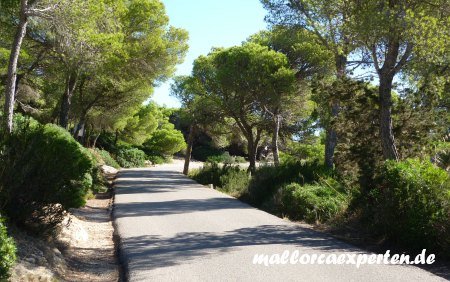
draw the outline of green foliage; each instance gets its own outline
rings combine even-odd
[[[220,178],[225,173],[228,168],[229,170],[229,166],[226,166],[221,168],[218,163],[205,163],[205,165],[201,168],[200,169],[191,171],[189,174],[190,177],[199,183],[205,185],[213,184],[216,187],[221,187],[221,183]]]
[[[436,164],[443,169],[450,173],[450,142],[440,142],[436,147],[435,152],[436,150],[435,156]]]
[[[202,184],[208,185],[213,184],[217,189],[247,202],[255,206],[280,215],[286,215],[293,219],[311,222],[324,222],[341,214],[346,210],[350,199],[350,193],[336,180],[330,177],[324,178],[328,172],[317,164],[308,164],[292,163],[278,167],[269,166],[260,168],[252,175],[236,166],[225,165],[221,166],[217,163],[208,163],[202,168],[190,173],[190,177]]]
[[[137,113],[127,120],[127,123],[121,135],[121,140],[131,144],[139,146],[143,144],[152,134],[158,127],[159,120],[163,119],[162,118],[162,114],[158,107],[155,103],[149,103],[148,105],[141,107]]]
[[[450,176],[443,170],[436,167],[428,161],[422,161],[415,159],[409,159],[401,162],[387,161],[384,167],[377,187],[370,192],[369,198],[373,204],[371,211],[374,221],[373,226],[381,233],[387,235],[390,240],[403,246],[413,249],[420,249],[427,248],[448,255],[450,250]]]
[[[244,158],[240,156],[231,156],[227,151],[220,155],[217,155],[209,156],[206,161],[212,163],[216,163],[231,164],[244,163],[246,162],[245,158]]]
[[[147,156],[148,160],[154,165],[167,163],[168,161],[169,160],[161,156],[155,155],[150,155],[152,156]]]
[[[183,134],[178,130],[175,129],[173,124],[169,123],[166,123],[152,134],[151,138],[146,141],[143,145],[145,151],[150,155],[154,155],[171,156],[176,153],[186,148],[186,143],[185,143]]]
[[[4,223],[4,219],[0,215],[0,280],[3,281],[8,279],[10,275],[9,271],[13,266],[16,260],[16,247],[13,238],[9,237],[7,231],[6,227]]]
[[[324,154],[325,146],[319,142],[321,140],[315,140],[317,141],[311,144],[301,142],[297,142],[293,141],[288,143],[287,147],[284,152],[284,154],[280,154],[281,160],[282,162],[303,161],[312,162],[316,161],[321,164],[324,160]]]
[[[220,176],[220,190],[234,197],[238,198],[242,196],[247,191],[250,180],[250,177],[247,171],[243,170],[238,167],[234,167],[226,170],[226,173]]]
[[[43,231],[49,230],[56,226],[62,219],[64,210],[83,206],[85,195],[92,184],[92,178],[90,174],[94,166],[94,162],[89,152],[76,141],[72,137],[67,131],[55,125],[50,124],[44,125],[38,125],[34,122],[18,117],[16,121],[16,129],[3,146],[0,162],[1,184],[1,203],[10,218],[19,224],[24,224],[28,227],[35,227]]]
[[[335,187],[320,182],[318,183],[302,185],[294,183],[281,187],[282,207],[279,211],[293,219],[300,220],[304,220],[308,222],[324,222],[337,216],[345,211],[349,202],[349,197],[345,194],[338,191]]]
[[[111,155],[108,151],[101,149],[96,148],[94,152],[99,156],[104,163],[105,165],[113,167],[119,170],[120,166],[117,162]]]
[[[193,159],[204,162],[208,160],[208,158],[219,158],[222,156],[223,152],[220,150],[211,146],[198,146],[193,148],[192,153],[191,155]]]
[[[249,173],[241,169],[237,166],[225,165],[221,166],[217,163],[206,163],[201,169],[190,172],[189,176],[201,184],[206,185],[213,184],[215,188],[220,190],[235,197],[239,197],[246,192],[250,179]]]
[[[130,147],[122,147],[117,150],[116,157],[116,159],[120,166],[126,168],[138,167],[142,167],[145,166],[146,156],[145,152],[136,148]]]
[[[267,47],[252,43],[246,43],[241,46],[237,46],[225,49],[214,49],[207,57],[201,56],[194,62],[193,77],[201,83],[202,87],[201,96],[211,102],[211,107],[223,116],[234,120],[245,137],[247,144],[251,171],[255,169],[256,152],[262,132],[268,128],[268,109],[278,115],[280,109],[287,104],[284,98],[295,92],[295,78],[294,71],[289,69],[287,57],[281,53],[271,50]]]
[[[248,202],[256,206],[262,206],[266,201],[271,201],[281,186],[295,182],[303,184],[311,183],[318,180],[321,176],[331,174],[321,163],[315,162],[286,162],[288,163],[283,163],[279,166],[267,166],[259,167],[253,175],[248,190],[248,194],[244,196]]]
[[[100,166],[96,166],[93,170],[91,175],[92,183],[90,191],[94,194],[106,192],[108,188],[108,182],[105,176],[101,170]]]
[[[251,36],[248,41],[259,44],[263,46],[267,46],[276,51],[285,54],[287,57],[290,65],[296,72],[297,76],[304,78],[310,78],[318,75],[327,74],[333,71],[334,64],[333,59],[333,55],[318,39],[316,34],[308,29],[300,28],[298,26],[292,27],[277,25],[269,31],[263,31]]]

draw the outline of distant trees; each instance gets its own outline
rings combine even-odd
[[[290,69],[286,56],[260,45],[252,43],[247,43],[240,46],[224,49],[215,49],[207,56],[201,56],[195,61],[192,76],[193,83],[179,83],[176,87],[180,97],[184,93],[192,93],[193,97],[189,99],[193,103],[198,96],[197,104],[201,100],[209,105],[209,110],[213,109],[218,116],[230,118],[234,121],[246,139],[250,165],[248,170],[255,171],[257,150],[264,133],[269,131],[274,133],[274,144],[276,146],[282,109],[289,101],[288,97],[295,93],[294,81],[295,81],[294,71]],[[196,88],[192,88],[195,82]]]

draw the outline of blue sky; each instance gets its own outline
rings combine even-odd
[[[176,27],[180,27],[186,29],[189,33],[189,51],[186,57],[185,62],[177,67],[176,75],[187,75],[191,73],[193,61],[199,56],[208,54],[212,47],[228,47],[241,44],[241,42],[247,39],[250,35],[267,28],[264,21],[265,11],[258,0],[162,0],[166,7],[166,11],[170,19],[170,24]],[[180,105],[177,100],[169,95],[170,91],[170,81],[155,89],[152,99],[161,105],[165,105],[171,107],[179,107]]]

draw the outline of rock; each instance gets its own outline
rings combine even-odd
[[[56,256],[61,257],[62,257],[62,254],[59,249],[55,247],[54,249],[53,247],[53,251]]]
[[[48,262],[47,262],[46,258],[42,257],[36,257],[37,265],[42,266],[48,266]]]
[[[77,242],[85,242],[89,240],[89,236],[79,219],[78,219],[74,216],[67,216],[64,220],[62,225],[63,227],[58,237],[59,240],[64,243],[68,246],[73,245],[70,243]]]
[[[36,258],[34,257],[27,257],[23,259],[23,261],[31,264],[36,264]]]
[[[106,174],[115,174],[119,171],[113,167],[105,165],[102,165],[101,167],[101,171]]]

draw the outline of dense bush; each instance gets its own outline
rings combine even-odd
[[[240,156],[231,156],[229,152],[225,152],[220,155],[216,155],[210,156],[207,158],[207,162],[213,163],[214,161],[215,163],[232,164],[244,163],[246,162],[245,158],[244,158]]]
[[[93,170],[91,176],[92,174],[92,185],[90,190],[95,194],[100,193],[106,192],[108,188],[108,182],[105,176],[101,170],[100,166],[96,166]]]
[[[20,224],[24,224],[28,227],[39,227],[40,231],[48,230],[57,225],[62,220],[65,210],[82,206],[85,202],[85,196],[92,183],[91,173],[94,166],[94,162],[89,152],[84,148],[65,130],[55,125],[49,124],[42,126],[31,120],[17,117],[15,130],[11,136],[5,141],[1,155],[0,185],[2,190],[0,202],[11,219]]]
[[[316,161],[320,163],[324,162],[324,156],[325,146],[319,142],[321,141],[316,139],[316,142],[312,144],[306,144],[298,142],[293,141],[289,143],[284,153],[280,153],[280,158],[282,162],[303,161],[310,161],[308,162]]]
[[[7,231],[2,218],[0,217],[0,281],[5,281],[9,278],[10,274],[10,270],[14,264],[16,259],[16,249],[14,241],[11,237],[8,236]]]
[[[166,158],[161,156],[155,155],[149,155],[151,156],[147,156],[148,160],[152,162],[151,163],[155,165],[158,164],[163,164],[168,162],[170,160]]]
[[[105,165],[113,167],[117,169],[121,167],[120,166],[115,159],[111,156],[109,152],[105,150],[96,148],[95,151],[95,152],[101,159],[104,163]]]
[[[436,167],[428,161],[423,161],[411,159],[401,162],[387,161],[380,176],[378,187],[369,192],[373,207],[369,211],[374,217],[374,227],[392,241],[412,249],[428,248],[450,254],[450,177],[445,171]]]
[[[225,174],[227,169],[228,169],[228,166],[221,168],[218,163],[205,163],[203,167],[197,170],[192,170],[189,174],[190,177],[199,183],[205,185],[213,184],[216,188],[221,186],[221,182],[220,180],[221,176]]]
[[[122,147],[117,150],[116,157],[116,159],[118,163],[121,167],[128,168],[137,167],[141,167],[145,166],[146,156],[145,152],[136,148],[130,147]]]
[[[241,197],[245,192],[246,194],[250,180],[248,172],[237,167],[231,167],[225,171],[227,172],[220,177],[220,190],[232,196],[237,198]]]
[[[237,166],[226,165],[222,166],[216,163],[207,163],[202,169],[195,171],[190,174],[193,179],[202,184],[212,184],[220,190],[239,198],[255,206],[280,215],[287,215],[292,218],[310,221],[325,221],[335,216],[345,210],[349,202],[348,192],[333,178],[323,178],[331,173],[316,162],[308,163],[294,162],[276,167],[268,166],[258,168],[252,176]]]
[[[247,195],[245,195],[245,200],[256,206],[260,206],[267,201],[271,201],[273,197],[280,187],[293,182],[303,184],[311,183],[318,180],[322,176],[330,174],[330,172],[321,164],[316,161],[314,162],[289,162],[283,163],[279,166],[264,166],[258,168],[252,177],[249,187]]]
[[[279,209],[281,213],[293,219],[299,220],[304,220],[308,222],[324,222],[332,218],[345,211],[348,205],[349,197],[344,193],[339,191],[331,185],[327,185],[325,181],[320,183],[302,185],[295,183],[287,185],[282,188],[282,202],[281,200],[282,207]]]
[[[112,153],[116,151],[118,146],[117,144],[118,140],[118,136],[116,136],[116,134],[108,132],[102,132],[97,139],[96,146],[102,149]]]
[[[247,171],[241,169],[237,166],[225,165],[221,166],[217,163],[206,163],[201,169],[192,171],[189,176],[200,183],[205,185],[212,184],[218,189],[222,191],[235,197],[239,197],[246,192],[250,181],[250,177]]]
[[[207,161],[208,158],[217,156],[218,157],[222,155],[223,153],[222,151],[213,147],[209,146],[197,146],[199,147],[194,147],[191,154],[192,158],[199,161]]]
[[[437,165],[443,169],[450,173],[450,142],[439,142],[436,147],[434,159],[435,160]]]

